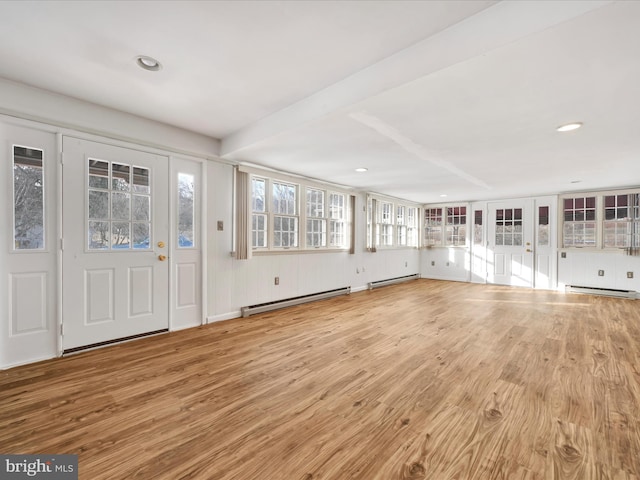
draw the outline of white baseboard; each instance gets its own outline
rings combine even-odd
[[[242,315],[240,310],[236,311],[235,311],[217,315],[209,316],[207,318],[207,324],[213,323],[221,321],[228,320],[236,318],[240,318]]]
[[[368,290],[368,286],[366,285],[362,286],[356,287],[351,287],[351,293],[356,293],[362,291]]]
[[[36,357],[28,360],[24,360],[19,362],[15,362],[0,366],[0,371],[9,369],[20,366],[25,365],[36,363],[42,361],[53,359],[59,357],[56,355],[48,356]]]

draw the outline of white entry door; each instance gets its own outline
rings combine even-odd
[[[168,158],[157,155],[64,136],[63,143],[63,347],[64,351],[168,329],[169,265],[167,258],[169,249]]]
[[[534,278],[533,229],[532,200],[514,201],[489,203],[489,217],[487,249],[487,275],[489,283],[507,285],[532,287]]]

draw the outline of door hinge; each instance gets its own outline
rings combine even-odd
[[[63,336],[64,334],[64,324],[60,324],[60,335]]]
[[[64,249],[64,239],[62,238],[60,238],[60,250],[63,251]]]
[[[64,152],[60,152],[60,164],[63,165],[64,165]]]

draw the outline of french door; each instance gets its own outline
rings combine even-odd
[[[168,247],[169,237],[168,158],[162,156],[70,137],[63,137],[63,351],[162,330],[169,328],[169,276]]]
[[[487,249],[487,278],[489,283],[517,286],[533,287],[534,277],[533,216],[532,200],[519,200],[515,201],[489,203],[489,217]]]

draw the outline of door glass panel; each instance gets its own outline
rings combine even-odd
[[[130,224],[127,222],[112,222],[112,228],[111,243],[112,249],[130,249],[130,232],[129,228]]]
[[[538,221],[537,244],[540,246],[549,246],[549,206],[540,206],[538,212]]]
[[[87,245],[90,250],[106,250],[127,251],[131,249],[151,249],[151,217],[150,206],[151,202],[150,175],[149,169],[94,159],[88,159],[88,172]],[[133,171],[133,189],[137,194],[131,195],[132,173]]]
[[[14,199],[14,249],[20,250],[44,249],[44,200],[43,191],[44,187],[43,164],[43,151],[19,146],[13,146],[13,177]]]
[[[150,199],[148,196],[138,195],[133,195],[133,213],[132,217],[133,221],[150,221]]]
[[[100,191],[90,190],[89,193],[89,219],[108,219],[109,215],[109,199],[108,192],[104,192]]]
[[[195,181],[194,176],[189,174],[179,173],[178,176],[178,248],[189,248],[195,246],[194,224],[195,218],[194,201],[195,191],[194,187]]]
[[[115,220],[122,220],[126,221],[130,220],[130,195],[127,193],[123,193],[113,192],[112,195],[112,218]]]
[[[95,160],[89,160],[89,187],[96,188],[104,189],[108,189],[109,173],[109,164],[106,162]]]
[[[474,213],[474,244],[478,245],[483,243],[483,233],[482,224],[483,210],[476,210]]]
[[[150,181],[149,169],[140,167],[133,167],[133,191],[137,193],[151,194],[150,185]]]
[[[112,189],[118,191],[130,191],[130,166],[121,164],[113,163],[112,166]]]

